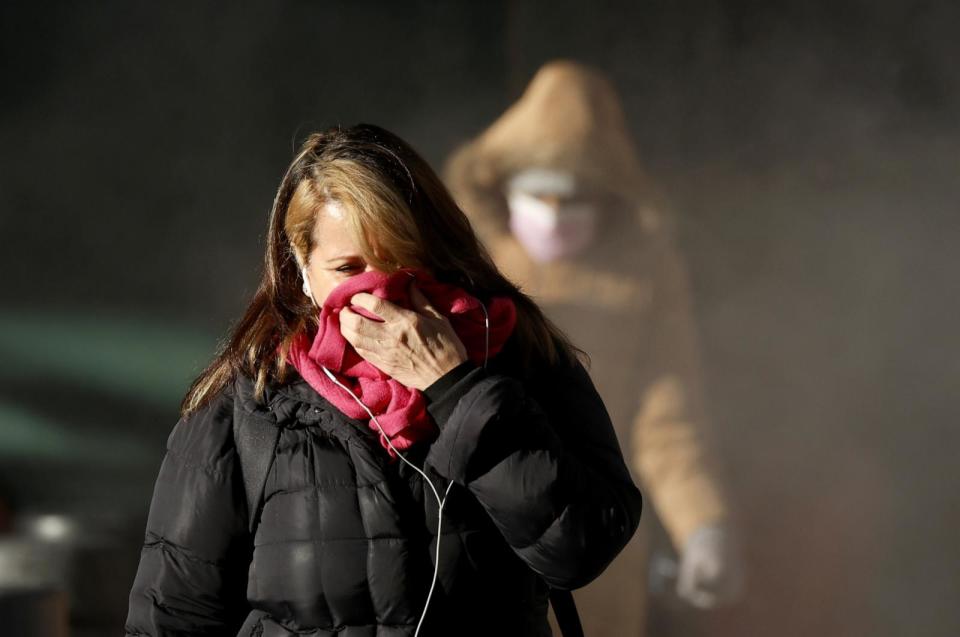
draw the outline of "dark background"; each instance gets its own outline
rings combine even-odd
[[[157,468],[183,392],[245,306],[257,283],[270,204],[296,143],[315,127],[370,121],[409,139],[438,169],[455,146],[481,131],[514,100],[539,65],[555,57],[571,57],[605,70],[620,90],[642,158],[673,204],[693,278],[714,418],[741,520],[753,582],[741,606],[700,618],[719,634],[960,635],[958,416],[958,196],[960,189],[960,8],[951,2],[557,1],[494,2],[6,3],[0,6],[0,267],[0,493],[16,511],[123,512],[140,534]],[[839,581],[844,595],[827,594],[821,583]]]

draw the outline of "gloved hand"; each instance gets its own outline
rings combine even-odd
[[[697,608],[708,609],[735,601],[742,592],[744,580],[742,562],[730,530],[722,524],[701,526],[690,535],[682,552],[677,581],[677,595]]]

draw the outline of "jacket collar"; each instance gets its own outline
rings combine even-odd
[[[282,385],[266,385],[263,402],[257,401],[254,395],[255,380],[244,374],[238,374],[235,380],[235,399],[244,412],[268,421],[282,427],[293,428],[316,426],[340,438],[379,445],[378,435],[365,424],[344,414],[312,388],[303,378],[297,375],[289,382]]]

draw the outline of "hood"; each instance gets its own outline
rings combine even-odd
[[[643,172],[629,132],[619,96],[613,86],[599,71],[573,61],[554,61],[543,66],[535,75],[520,99],[478,137],[467,145],[475,160],[479,181],[491,185],[522,169],[536,167],[572,172],[580,180],[600,189],[624,194],[635,192]]]
[[[651,195],[651,186],[642,168],[628,129],[620,98],[610,82],[597,70],[573,61],[554,61],[543,66],[536,74],[519,100],[513,105],[483,133],[457,150],[446,165],[445,175],[451,191],[481,232],[488,231],[491,221],[503,231],[502,219],[506,214],[502,191],[507,180],[520,171],[530,168],[541,168],[570,173],[585,187],[618,196],[622,200],[638,203]],[[497,220],[482,218],[491,216],[502,217]]]

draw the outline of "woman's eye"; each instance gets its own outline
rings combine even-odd
[[[358,266],[354,265],[346,264],[348,265],[343,265],[337,268],[336,267],[336,271],[341,272],[346,272],[351,271],[356,269],[357,267]]]

